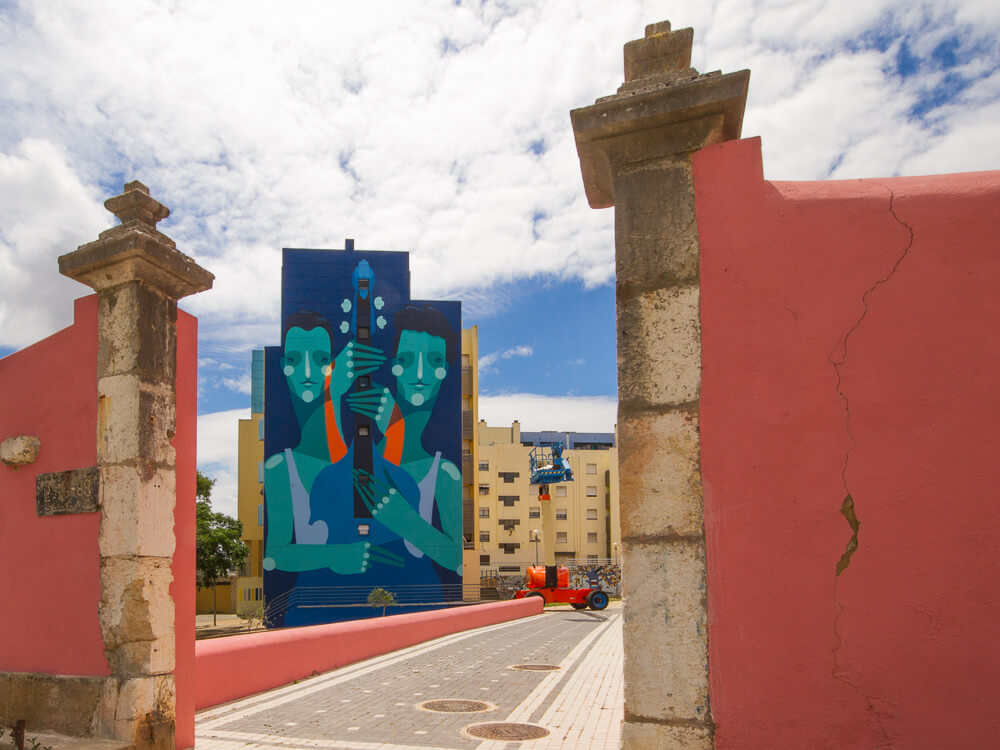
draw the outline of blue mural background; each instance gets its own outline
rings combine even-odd
[[[376,251],[284,249],[282,273],[282,345],[265,349],[265,553],[264,590],[269,627],[314,624],[381,615],[381,610],[364,606],[370,591],[377,586],[393,592],[401,604],[389,612],[425,610],[461,598],[461,303],[410,299],[409,253]],[[403,412],[406,435],[404,463],[385,459],[386,441],[377,423],[352,408],[351,401],[366,396],[339,396],[339,429],[345,444],[343,456],[314,438],[320,428],[331,424],[318,395],[295,393],[291,381],[314,382],[300,375],[302,353],[314,368],[322,366],[326,332],[302,323],[289,329],[289,322],[301,321],[304,311],[326,320],[332,332],[327,354],[336,360],[329,365],[335,374],[344,373],[345,352],[354,351],[354,366],[370,378],[371,389],[387,389]],[[454,334],[446,365],[422,374],[439,389],[418,409],[422,396],[403,398],[404,380],[411,379],[403,344],[412,339],[434,351],[420,351],[417,366],[428,367],[426,358],[446,352],[442,336],[409,331],[396,351],[397,332],[394,318],[402,309],[412,317],[445,320]],[[367,263],[372,277],[370,338],[364,343],[385,355],[368,354],[356,337],[357,269]],[[356,434],[361,425],[371,425],[370,486],[356,469],[356,454],[364,456],[363,437]],[[433,498],[433,506],[418,512],[421,495]],[[370,512],[354,497],[359,492],[371,499]],[[308,495],[308,525],[301,509],[306,491]],[[298,491],[295,486],[294,474],[301,474]],[[405,501],[413,510],[398,507]]]

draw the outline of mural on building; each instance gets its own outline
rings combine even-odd
[[[265,525],[264,590],[270,626],[305,625],[373,615],[362,605],[375,586],[394,592],[410,611],[461,598],[462,528],[461,472],[461,311],[459,302],[426,302],[410,300],[408,253],[285,249],[282,273],[282,344],[265,352]]]

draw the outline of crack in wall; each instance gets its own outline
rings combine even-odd
[[[833,661],[832,677],[847,685],[865,700],[868,710],[872,712],[882,736],[881,747],[890,747],[892,743],[883,722],[883,715],[874,707],[873,697],[865,693],[859,686],[849,679],[847,670],[841,667],[838,660],[839,652],[843,645],[843,639],[839,631],[839,621],[846,608],[839,602],[838,589],[839,576],[849,567],[852,557],[857,550],[860,525],[847,475],[852,452],[858,443],[851,428],[850,400],[844,390],[842,368],[847,362],[849,340],[865,320],[870,310],[869,298],[878,288],[891,280],[910,251],[915,237],[913,228],[896,214],[894,207],[895,195],[889,187],[880,183],[875,183],[886,189],[889,194],[889,213],[896,222],[907,230],[909,236],[906,244],[886,275],[873,283],[862,295],[863,312],[842,339],[839,359],[832,353],[827,357],[836,374],[836,391],[844,403],[844,421],[848,442],[841,471],[841,476],[845,497],[840,511],[847,521],[852,533],[843,553],[836,565],[833,598],[838,611],[834,619],[833,627],[836,643],[832,651]]]

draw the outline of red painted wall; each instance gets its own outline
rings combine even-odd
[[[176,402],[176,424],[173,444],[176,455],[176,485],[175,528],[176,546],[172,565],[173,579],[170,589],[175,605],[176,666],[175,675],[177,728],[176,733],[176,748],[194,747],[195,635],[195,530],[197,397],[197,318],[182,311],[178,311]]]
[[[0,463],[0,671],[37,672],[70,675],[109,675],[97,614],[100,592],[98,548],[99,512],[38,518],[35,503],[35,478],[37,474],[93,466],[96,462],[96,370],[97,352],[96,295],[75,301],[73,325],[0,360],[0,441],[18,435],[36,435],[42,443],[37,462],[17,469]]]
[[[1000,702],[1000,463],[998,451],[1000,347],[1000,172],[812,184],[764,182],[758,138],[709,147],[694,156],[694,170],[701,252],[703,351],[701,426],[708,569],[711,704],[719,750],[766,748],[972,748],[1000,746],[995,708]],[[849,492],[860,523],[857,551],[840,577],[834,571],[853,533],[840,509]]]
[[[541,613],[545,604],[538,596],[524,599],[360,620],[203,640],[196,643],[196,706],[199,710],[277,687],[305,677],[457,632],[504,622]]]

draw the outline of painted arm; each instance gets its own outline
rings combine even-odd
[[[405,435],[405,420],[389,389],[374,383],[375,387],[369,390],[352,393],[347,396],[347,401],[351,409],[357,413],[371,418],[384,437],[380,447],[385,459],[396,466],[400,466]]]
[[[436,498],[444,531],[440,531],[421,517],[419,513],[396,488],[368,473],[366,482],[362,483],[360,471],[355,473],[355,484],[365,499],[373,517],[422,551],[441,566],[451,570],[459,571],[462,563],[461,494],[461,480],[456,468],[449,462],[442,462],[441,473],[437,481]]]
[[[402,565],[400,558],[380,550],[372,550],[369,542],[343,544],[296,544],[292,542],[294,523],[294,512],[289,480],[288,467],[283,455],[277,454],[268,459],[265,465],[265,496],[268,524],[264,566],[266,570],[279,570],[295,572],[328,568],[336,573],[346,575],[365,572],[374,561],[392,565]]]

